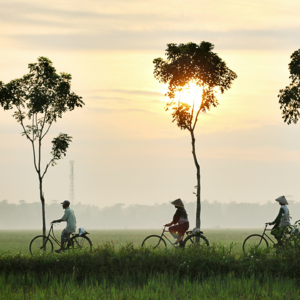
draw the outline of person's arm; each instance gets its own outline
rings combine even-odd
[[[174,224],[177,224],[179,221],[180,216],[180,212],[178,208],[173,217],[173,221],[165,225],[166,226],[168,227]]]
[[[281,219],[282,215],[284,212],[283,208],[280,208],[279,214],[278,215],[274,221],[269,223],[269,225],[279,224]]]
[[[59,223],[63,221],[62,219],[57,219],[59,220],[54,220],[50,223]]]
[[[50,223],[59,223],[63,221],[67,221],[69,215],[69,211],[67,210],[65,210],[65,212],[62,218],[57,220],[54,220]]]
[[[164,225],[167,227],[169,227],[174,224],[173,221]]]

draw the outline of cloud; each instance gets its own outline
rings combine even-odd
[[[135,95],[152,96],[164,96],[162,93],[150,91],[144,90],[135,90],[117,89],[100,89],[96,90],[93,90],[90,92],[95,93],[119,93],[129,95]],[[99,97],[97,95],[96,97],[90,97],[93,98],[98,98]],[[102,97],[104,98],[108,98],[106,97]],[[101,96],[99,98],[102,98]]]
[[[125,103],[127,104],[132,103],[136,103],[141,101],[129,99],[128,98],[112,97],[92,96],[94,97],[88,97],[93,101],[116,101],[120,103]],[[143,99],[143,103],[161,104],[165,104],[166,103],[162,100],[152,99],[146,99],[148,100]]]
[[[20,47],[43,49],[58,49],[68,51],[87,51],[91,50],[106,51],[120,51],[163,50],[167,43],[198,42],[206,40],[218,45],[218,49],[251,50],[298,49],[299,45],[297,38],[300,32],[300,22],[296,12],[300,8],[297,1],[290,1],[288,6],[274,0],[272,7],[268,1],[225,1],[216,0],[211,3],[201,1],[189,0],[188,4],[177,3],[171,7],[169,0],[163,2],[155,0],[150,3],[128,0],[124,6],[123,1],[113,0],[108,2],[88,0],[84,3],[75,0],[71,1],[67,0],[62,3],[55,0],[49,3],[32,0],[24,2],[11,0],[0,3],[0,40],[7,36]],[[156,9],[159,3],[160,11]]]
[[[288,6],[280,0],[273,0],[271,6],[269,0],[247,0],[241,1],[227,0],[225,4],[224,0],[205,1],[197,0],[179,1],[175,3],[170,0],[160,1],[161,0],[143,1],[129,0],[125,2],[118,0],[105,1],[101,0],[90,0],[84,1],[68,0],[62,1],[54,0],[50,2],[33,0],[23,1],[10,0],[0,2],[0,20],[13,24],[36,24],[37,20],[41,24],[53,25],[55,26],[63,23],[70,24],[77,29],[86,31],[119,29],[121,30],[128,29],[140,31],[168,29],[170,31],[177,31],[183,28],[194,31],[197,27],[201,30],[219,31],[223,32],[240,28],[249,30],[253,29],[294,28],[299,24],[298,13],[300,3],[296,0],[290,0]],[[98,26],[101,24],[106,26]]]
[[[101,114],[105,114],[128,113],[135,113],[152,114],[150,115],[156,114],[148,110],[144,109],[132,108],[117,108],[119,109],[111,108],[107,108],[91,107],[86,108],[93,113]]]
[[[117,97],[112,97],[96,96],[92,96],[88,98],[91,98],[89,99],[100,100],[108,100],[123,101],[130,101],[129,99]]]
[[[149,91],[137,90],[133,90],[117,89],[111,89],[107,91],[120,93],[125,94],[144,95],[142,96],[162,96],[164,95],[158,92]]]
[[[147,32],[123,31],[108,31],[95,34],[63,34],[59,35],[53,34],[46,35],[42,34],[32,35],[13,35],[8,38],[23,47],[31,48],[35,47],[39,49],[58,49],[69,51],[76,49],[76,51],[88,51],[92,50],[105,51],[138,51],[157,50],[161,51],[166,48],[166,43],[183,43],[192,41],[198,43],[204,40],[209,41],[217,46],[217,50],[271,50],[298,49],[299,45],[298,41],[295,37],[300,35],[300,28],[290,30],[284,30],[250,31],[246,30],[223,32],[195,31],[151,31]]]

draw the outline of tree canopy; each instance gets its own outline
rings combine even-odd
[[[195,43],[177,44],[171,43],[167,45],[166,53],[167,59],[157,58],[153,61],[155,66],[154,71],[154,76],[160,82],[168,85],[168,91],[166,95],[171,100],[167,105],[166,109],[173,108],[173,119],[181,129],[186,129],[190,130],[195,127],[197,118],[199,113],[209,111],[212,106],[215,107],[219,104],[215,95],[217,87],[222,93],[230,88],[233,81],[237,77],[236,73],[230,70],[225,63],[217,54],[213,52],[214,45],[208,42],[203,41],[199,45]],[[175,93],[181,91],[193,81],[197,86],[202,88],[202,101],[199,109],[181,101],[175,102]],[[192,124],[194,116],[196,117],[194,124]],[[198,112],[194,115],[195,109]]]
[[[300,114],[300,48],[291,55],[291,61],[289,65],[290,76],[291,82],[285,89],[281,89],[278,96],[279,98],[280,108],[282,111],[282,116],[284,120],[287,124],[295,123],[299,120]]]
[[[29,63],[29,73],[18,79],[12,80],[6,85],[0,80],[0,104],[5,110],[16,109],[13,115],[16,120],[22,125],[23,129],[22,135],[24,135],[33,143],[33,148],[35,140],[41,141],[48,132],[51,126],[58,118],[62,118],[63,113],[74,110],[76,106],[81,108],[84,104],[81,97],[71,91],[71,74],[63,73],[57,74],[52,62],[47,57],[38,57],[38,63]],[[54,165],[58,160],[65,156],[67,148],[72,138],[66,134],[61,133],[58,137],[53,139],[52,143],[53,145],[51,153],[52,157],[45,170],[42,176],[44,176],[50,164]],[[36,171],[40,171],[40,163],[34,160]],[[26,119],[30,120],[29,126],[24,123]]]
[[[44,114],[46,123],[51,124],[59,118],[61,118],[63,113],[69,110],[74,110],[75,107],[82,107],[84,104],[81,97],[70,91],[72,75],[64,72],[57,74],[52,62],[47,57],[38,57],[38,63],[29,63],[29,73],[23,76],[22,78],[13,80],[6,85],[0,80],[0,104],[5,110],[12,109],[15,105],[18,109],[14,115],[18,123],[26,117],[31,118],[33,114],[39,113]],[[27,109],[27,113],[21,111],[22,108]]]

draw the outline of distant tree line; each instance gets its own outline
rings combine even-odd
[[[161,228],[163,224],[170,222],[175,211],[173,206],[167,203],[152,205],[143,205],[137,204],[128,206],[122,203],[102,208],[92,205],[88,205],[80,203],[72,206],[76,215],[78,227],[83,227],[86,229],[136,229]],[[203,212],[202,220],[203,228],[261,228],[265,222],[273,221],[279,212],[279,206],[275,201],[260,205],[251,203],[239,203],[233,202],[229,203],[211,202],[205,200],[203,203]],[[39,229],[41,222],[41,208],[40,203],[26,203],[23,199],[17,204],[10,203],[6,200],[0,201],[0,230],[11,229]],[[62,207],[58,201],[54,200],[50,204],[46,204],[47,218],[48,222],[63,216],[63,211]],[[290,201],[289,207],[293,223],[300,218],[300,202]],[[190,221],[190,228],[195,228],[194,214],[196,203],[190,202],[185,205]],[[49,228],[49,223],[46,227]]]

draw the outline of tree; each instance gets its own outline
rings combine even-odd
[[[226,64],[216,53],[212,52],[214,45],[208,42],[203,41],[198,45],[194,43],[180,44],[179,45],[172,43],[167,45],[166,53],[167,59],[158,58],[154,59],[154,77],[160,82],[168,85],[168,91],[166,94],[170,101],[166,105],[165,111],[172,110],[172,122],[176,122],[178,127],[182,130],[188,130],[191,136],[193,157],[197,172],[197,190],[196,195],[197,199],[196,216],[196,227],[200,228],[201,199],[200,194],[201,190],[200,177],[200,166],[197,159],[195,147],[195,130],[200,112],[205,113],[219,104],[215,95],[217,86],[222,93],[230,88],[233,80],[237,78],[236,73],[229,69]],[[192,83],[196,84],[197,87],[202,90],[201,98],[201,102],[197,105],[194,97],[192,105],[185,102],[180,99],[176,100],[177,93],[181,93],[185,89],[189,90]]]
[[[13,116],[21,125],[23,130],[22,135],[26,137],[31,143],[32,147],[34,167],[38,175],[40,199],[42,206],[43,235],[46,236],[45,205],[45,200],[43,190],[43,179],[50,165],[54,166],[57,162],[65,156],[70,143],[72,141],[72,137],[66,134],[62,133],[52,140],[52,145],[51,158],[44,168],[41,166],[42,158],[42,141],[49,131],[52,125],[58,118],[62,118],[63,113],[74,110],[76,106],[81,108],[84,104],[81,97],[70,91],[71,85],[71,74],[63,73],[57,74],[52,62],[47,57],[38,57],[38,63],[29,64],[29,73],[18,79],[13,80],[6,85],[0,80],[0,105],[6,110],[15,109]],[[30,120],[28,124],[25,123],[26,119]]]
[[[290,77],[291,81],[290,85],[285,88],[280,90],[279,97],[280,108],[282,111],[282,117],[287,124],[291,124],[292,122],[296,124],[300,116],[300,48],[291,55],[291,61],[289,65]]]

